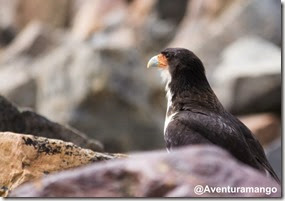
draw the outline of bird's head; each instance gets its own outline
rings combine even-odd
[[[168,48],[164,50],[159,54],[155,56],[150,59],[147,65],[147,68],[154,67],[156,67],[163,70],[164,71],[168,71],[171,79],[176,78],[182,80],[188,80],[189,82],[193,81],[197,80],[196,81],[200,80],[201,81],[206,80],[204,67],[201,61],[194,53],[187,49],[181,48]]]

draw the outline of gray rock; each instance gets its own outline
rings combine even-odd
[[[10,63],[17,57],[28,59],[34,59],[40,56],[46,52],[51,51],[55,47],[60,44],[60,41],[63,41],[63,38],[59,31],[54,31],[49,27],[39,22],[31,22],[27,27],[20,32],[12,43],[5,50],[2,54],[0,58],[1,64]]]
[[[61,34],[57,31],[52,31],[49,27],[42,24],[38,22],[33,22],[26,27],[23,31],[19,33],[15,40],[5,49],[0,56],[0,90],[1,94],[18,105],[22,107],[27,107],[35,109],[36,105],[37,90],[38,90],[36,81],[34,75],[34,68],[32,68],[34,62],[46,53],[50,51],[56,47],[64,41],[65,36]],[[39,65],[37,68],[41,68]]]
[[[88,139],[86,135],[72,128],[60,125],[54,122],[50,121],[44,117],[34,112],[30,111],[19,111],[14,105],[4,98],[5,97],[0,96],[0,131],[11,131],[17,133],[27,134],[31,134],[37,136],[41,136],[54,139],[58,139],[63,140],[67,142],[72,142],[77,145],[82,147],[91,149],[95,151],[102,151],[103,149],[102,144],[96,140],[92,140]]]
[[[8,27],[1,27],[0,25],[0,48],[4,47],[10,44],[15,37],[16,35],[16,30],[12,27],[6,26]]]
[[[162,130],[164,111],[162,110],[163,106],[156,101],[156,97],[153,97],[153,89],[155,88],[145,75],[147,70],[145,66],[141,61],[139,54],[132,49],[101,48],[97,49],[83,43],[68,43],[51,52],[36,63],[35,66],[42,66],[38,71],[37,79],[40,90],[37,99],[37,111],[47,117],[55,121],[70,125],[86,133],[90,136],[102,141],[108,151],[114,152],[145,149],[151,149],[163,146],[164,142],[163,139]],[[158,104],[160,106],[153,109],[153,104]]]
[[[245,165],[238,162],[229,154],[220,148],[213,146],[193,146],[179,149],[169,154],[164,151],[153,152],[131,155],[128,159],[109,161],[105,163],[99,163],[85,167],[46,176],[39,181],[41,185],[39,185],[35,188],[36,183],[30,183],[24,184],[11,192],[10,197],[281,197],[281,188],[276,182],[257,171]],[[257,187],[263,187],[260,193],[250,192],[243,193],[242,191],[234,193],[220,192],[215,192],[211,193],[206,191],[200,195],[194,193],[194,187],[201,184],[206,190],[206,186],[213,187],[237,187],[241,188],[252,187],[253,189]]]
[[[281,47],[281,2],[278,0],[250,0],[246,1],[232,0],[233,1],[221,0],[216,1],[212,0],[210,1],[193,1],[190,5],[188,12],[175,36],[174,41],[170,42],[170,46],[178,46],[188,48],[194,51],[209,69],[213,69],[220,62],[220,52],[231,43],[239,38],[249,35],[257,35]],[[211,4],[214,9],[207,9]]]
[[[187,11],[187,5],[192,1],[184,0],[180,0],[179,4],[174,1],[170,0],[157,0],[154,4],[148,15],[144,20],[145,20],[141,26],[137,28],[138,41],[139,45],[138,45],[148,56],[164,49],[167,44],[174,38],[180,24],[183,18]]]
[[[268,160],[272,166],[272,167],[276,173],[279,178],[282,178],[282,139],[280,138],[274,141],[265,148],[265,150]]]
[[[24,68],[29,65],[27,59],[15,59],[13,62],[6,64],[0,66],[0,90],[1,94],[9,99],[19,106],[23,107],[27,107],[35,110],[36,102],[37,84],[31,73],[30,69]],[[13,79],[10,78],[13,77]]]
[[[214,72],[211,82],[217,95],[225,107],[233,113],[238,114],[261,112],[275,112],[279,113],[281,110],[281,52],[280,48],[267,41],[257,37],[252,36],[242,38],[236,41],[226,48],[222,54],[223,56],[223,60]]]

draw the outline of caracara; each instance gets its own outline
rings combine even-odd
[[[280,182],[273,169],[266,158],[263,148],[255,137],[245,125],[234,116],[225,110],[208,83],[203,64],[199,58],[192,52],[186,49],[180,48],[167,48],[160,53],[149,60],[147,67],[157,67],[167,74],[167,83],[166,87],[168,103],[167,108],[164,130],[164,137],[168,151],[181,146],[199,144],[214,144],[227,150],[235,157],[242,162],[255,168],[265,173],[269,173],[276,181]]]

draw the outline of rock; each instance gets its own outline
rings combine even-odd
[[[125,27],[121,27],[116,29],[116,31],[108,31],[97,32],[91,37],[90,41],[93,47],[100,49],[102,48],[113,49],[127,49],[134,48],[136,44],[136,40],[134,31],[132,29]],[[120,40],[117,39],[120,38]]]
[[[281,47],[282,42],[281,33],[281,2],[278,0],[266,1],[268,0],[257,0],[243,1],[235,0],[231,1],[223,0],[206,0],[204,1],[192,1],[186,13],[187,14],[181,23],[181,25],[173,41],[168,46],[184,47],[192,50],[201,58],[207,68],[213,70],[220,60],[222,50],[234,41],[242,37],[249,35],[257,35]]]
[[[265,147],[265,150],[268,160],[272,166],[272,167],[275,171],[277,175],[280,179],[281,181],[282,175],[282,141],[281,137],[275,140]]]
[[[127,10],[127,5],[125,0],[98,0],[96,1],[88,0],[83,2],[79,7],[72,21],[73,26],[72,27],[72,33],[74,37],[80,40],[84,40],[89,38],[93,34],[98,31],[101,31],[105,29],[110,27],[117,26],[122,23],[125,19]]]
[[[1,95],[5,96],[16,104],[23,107],[29,107],[27,108],[35,109],[36,105],[36,98],[37,86],[36,81],[32,76],[30,71],[25,69],[27,62],[22,60],[18,60],[8,64],[2,65],[2,69],[0,66],[0,87]],[[11,82],[11,76],[13,76],[13,80]]]
[[[147,61],[142,61],[141,54],[133,48],[133,42],[127,43],[133,35],[129,28],[120,27],[120,32],[114,35],[111,31],[106,39],[100,42],[100,37],[95,40],[96,45],[91,41],[87,43],[75,40],[67,34],[53,30],[39,23],[33,23],[26,28],[0,56],[0,91],[7,98],[21,107],[28,107],[51,120],[66,125],[70,125],[96,139],[100,138],[108,150],[112,152],[119,152],[137,149],[152,149],[164,146],[162,131],[166,104],[161,104],[161,101],[166,102],[161,82],[156,71],[148,71],[145,67]],[[115,42],[118,35],[130,37]],[[84,148],[85,144],[77,144]],[[63,137],[64,141],[71,141]],[[11,76],[14,77],[11,83]]]
[[[106,151],[113,152],[123,152],[133,150],[151,149],[165,146],[162,133],[165,110],[161,110],[161,103],[158,103],[159,107],[153,108],[151,103],[153,94],[153,81],[150,81],[151,77],[141,76],[147,73],[147,70],[142,62],[139,54],[131,48],[123,49],[93,48],[83,43],[69,43],[57,49],[39,60],[34,66],[41,66],[37,79],[40,90],[38,96],[37,111],[50,119],[60,123],[67,124],[103,142]]]
[[[31,22],[16,38],[10,46],[3,53],[0,58],[0,63],[11,63],[17,57],[24,57],[25,59],[34,58],[40,56],[46,52],[50,50],[59,44],[63,37],[59,36],[61,35],[58,31],[54,31],[49,27],[39,22]]]
[[[46,24],[48,24],[54,27],[64,27],[67,25],[69,8],[71,1],[67,0],[59,0],[61,1],[53,0],[48,1],[40,0],[19,0],[18,3],[17,8],[17,12],[15,17],[16,23],[19,28],[23,28],[24,27],[32,21],[37,20],[35,21],[40,21]]]
[[[19,0],[10,0],[7,4],[7,1],[5,0],[0,0],[0,27],[11,27],[15,28],[15,24],[16,24],[15,20],[15,16],[17,11],[17,6],[19,2]]]
[[[223,60],[215,70],[211,81],[215,92],[225,107],[233,113],[236,114],[244,114],[264,112],[273,112],[280,113],[281,109],[281,55],[280,48],[267,41],[255,36],[245,37],[238,40],[225,49],[223,53]]]
[[[24,107],[28,107],[36,110],[37,94],[38,89],[35,77],[35,70],[40,69],[40,66],[33,66],[33,63],[42,56],[48,52],[52,50],[59,45],[69,38],[68,36],[58,31],[54,31],[49,27],[42,24],[38,22],[35,22],[28,25],[6,49],[2,53],[0,56],[0,88],[1,94],[18,105]],[[13,76],[13,80],[11,82],[11,76]]]
[[[256,114],[252,115],[242,116],[239,119],[251,130],[253,134],[255,134],[262,146],[265,146],[269,144],[273,141],[280,137],[281,133],[281,124],[280,120],[277,116],[277,115],[269,113],[264,113],[262,114]]]
[[[130,23],[135,25],[136,35],[138,46],[143,53],[148,57],[164,49],[167,44],[173,39],[182,20],[187,10],[187,4],[192,1],[184,0],[180,0],[179,4],[173,1],[169,0],[159,0],[152,2],[148,2],[146,3],[138,0],[133,2],[135,5],[130,8],[135,8],[135,10],[130,10],[129,19]],[[141,5],[145,3],[147,5]],[[141,17],[141,19],[137,19]]]
[[[12,42],[16,35],[16,30],[12,27],[1,27],[0,25],[0,48],[4,47],[8,45]]]
[[[42,0],[35,0],[37,1],[29,0],[9,0],[9,2],[4,0],[0,0],[0,27],[11,27],[16,30],[21,31],[27,25],[33,21],[40,21],[53,27],[64,27],[68,24],[69,16],[69,8],[72,1],[64,0],[59,1],[53,0],[47,2]]]
[[[270,197],[281,197],[281,188],[276,182],[248,166],[241,164],[225,151],[215,146],[190,146],[186,148],[178,149],[170,154],[163,151],[161,151],[132,155],[127,159],[110,161],[103,164],[98,164],[66,171],[61,173],[49,175],[35,182],[25,184],[14,190],[9,196],[14,197]],[[264,187],[263,192],[258,193],[250,192],[245,193],[239,192],[234,194],[228,193],[210,193],[206,192],[201,195],[194,194],[194,187],[198,185],[213,187],[238,187],[242,188],[249,187]],[[273,188],[272,192],[265,192],[265,188]]]
[[[102,144],[96,140],[92,140],[88,139],[86,135],[72,128],[63,126],[49,120],[31,111],[18,111],[18,109],[4,98],[0,96],[0,131],[10,131],[18,133],[28,134],[32,134],[36,136],[41,136],[49,138],[60,139],[68,142],[72,142],[77,145],[82,147],[91,149],[95,151],[102,151],[103,149]]]
[[[0,164],[1,162],[0,171],[0,196],[7,196],[8,192],[25,182],[37,179],[53,172],[61,171],[67,169],[72,168],[94,162],[122,157],[122,155],[111,154],[95,152],[87,149],[83,149],[77,146],[72,143],[64,142],[60,140],[49,139],[41,137],[37,137],[30,135],[26,135],[7,132],[0,132]]]

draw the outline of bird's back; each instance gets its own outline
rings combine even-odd
[[[165,139],[168,150],[180,146],[195,144],[213,144],[221,147],[229,151],[234,156],[242,162],[262,171],[267,171],[275,180],[279,181],[279,180],[266,158],[263,148],[255,137],[245,125],[235,117],[229,113],[225,111],[219,113],[211,112],[205,108],[189,107],[185,107],[175,112],[168,124],[166,125],[165,134]]]

